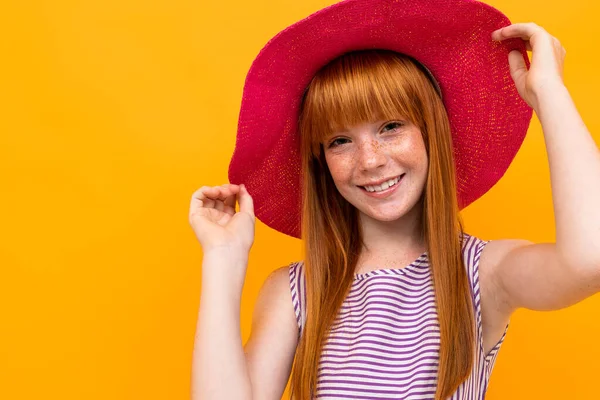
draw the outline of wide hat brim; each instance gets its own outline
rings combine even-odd
[[[509,72],[508,53],[513,50],[520,50],[529,68],[529,61],[524,43],[520,38],[497,42],[491,40],[491,32],[510,24],[509,19],[493,7],[475,0],[346,0],[321,10],[285,29],[268,42],[255,59],[246,77],[239,117],[235,149],[229,167],[229,181],[235,184],[244,183],[254,200],[256,217],[268,226],[293,237],[301,237],[301,163],[297,122],[302,95],[316,72],[330,61],[347,52],[365,49],[387,49],[411,56],[426,66],[439,83],[451,125],[457,176],[457,195],[461,209],[482,196],[503,176],[522,144],[532,117],[532,109],[520,98]]]

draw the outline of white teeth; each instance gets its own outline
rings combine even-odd
[[[400,177],[396,177],[396,178],[390,180],[380,185],[374,186],[365,186],[365,189],[369,192],[377,192],[385,190],[392,186],[393,186],[399,182]]]

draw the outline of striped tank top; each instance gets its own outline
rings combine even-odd
[[[356,274],[350,290],[328,335],[319,360],[316,399],[433,399],[436,387],[440,337],[432,278],[426,252],[416,260],[406,267],[374,270],[366,273]],[[449,399],[454,400],[483,400],[498,351],[506,335],[507,326],[501,339],[488,354],[484,354],[478,267],[481,253],[487,242],[465,234],[463,244],[463,253],[473,299],[476,327],[476,349],[472,372]],[[303,262],[291,264],[289,268],[290,286],[300,336],[306,319],[306,299]]]

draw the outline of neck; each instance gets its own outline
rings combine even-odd
[[[422,207],[420,203],[398,220],[385,222],[375,220],[363,214],[359,214],[359,221],[361,225],[363,244],[357,269],[365,267],[370,268],[376,264],[380,267],[401,267],[411,262],[426,251],[426,247],[422,232],[422,226],[421,217]]]

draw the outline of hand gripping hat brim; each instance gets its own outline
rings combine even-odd
[[[459,206],[463,208],[482,196],[503,176],[522,144],[532,116],[532,109],[520,98],[509,72],[508,53],[512,50],[520,50],[529,68],[529,61],[524,43],[520,38],[499,42],[492,41],[491,34],[494,30],[510,24],[508,18],[491,6],[472,0],[347,0],[321,10],[285,29],[268,42],[255,59],[247,75],[242,98],[235,149],[229,168],[229,181],[236,184],[244,183],[253,197],[256,216],[268,226],[293,237],[301,237],[301,173],[300,150],[297,123],[303,93],[317,71],[332,60],[347,52],[366,49],[383,49],[395,51],[412,57],[427,67],[439,84],[451,125],[455,157]]]

